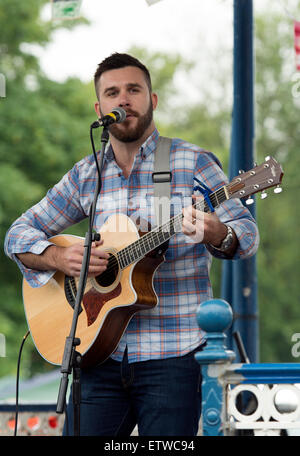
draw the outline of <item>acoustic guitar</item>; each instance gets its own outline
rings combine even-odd
[[[88,278],[84,293],[77,325],[76,336],[81,340],[78,349],[82,356],[82,366],[86,367],[99,364],[106,360],[116,348],[130,320],[136,312],[152,308],[157,305],[158,299],[153,286],[153,275],[164,259],[163,245],[181,229],[183,214],[177,214],[166,223],[144,234],[139,233],[133,221],[124,214],[117,213],[107,219],[100,231],[103,247],[110,254],[106,271],[94,278]],[[73,316],[73,310],[77,289],[78,279],[57,271],[45,285],[34,289],[23,279],[23,297],[26,317],[33,341],[40,355],[51,364],[61,365],[66,338],[69,334]],[[274,158],[268,157],[264,163],[236,177],[228,184],[209,194],[209,201],[202,199],[193,206],[207,213],[225,201],[234,198],[244,198],[260,191],[265,195],[265,188],[280,186],[283,175],[282,167]],[[84,239],[74,235],[58,235],[51,238],[51,242],[58,246],[66,247],[79,242],[84,243]],[[279,187],[273,191],[280,191]]]

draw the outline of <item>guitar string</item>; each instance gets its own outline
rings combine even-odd
[[[143,258],[148,253],[171,238],[177,232],[172,232],[171,228],[175,226],[177,222],[181,222],[184,214],[180,213],[163,225],[156,228],[135,241],[135,242],[124,248],[115,255],[113,253],[109,260],[109,265],[103,273],[110,272],[120,264],[120,261],[126,264],[126,259],[130,254],[135,256],[138,254]],[[224,191],[224,187],[222,187],[209,196],[214,207],[220,203],[220,198],[221,196],[226,198],[226,194]],[[209,209],[205,199],[199,201],[192,206],[199,210]],[[153,241],[156,241],[160,243],[154,247],[149,244]],[[136,244],[140,245],[138,252]],[[166,233],[167,237],[162,239],[161,236],[165,236]],[[131,263],[138,260],[136,257]],[[143,246],[145,250],[143,253],[142,248]],[[116,259],[116,255],[120,260]]]
[[[113,255],[109,258],[108,263],[109,263],[105,271],[99,275],[106,274],[112,272],[115,268],[120,266],[120,261],[125,264],[126,268],[131,262],[126,266],[126,260],[129,254],[136,254],[136,248],[132,246],[136,242],[143,241],[144,244],[146,242],[143,238],[152,236],[150,237],[153,238],[148,241],[150,242],[155,239],[155,236],[159,236],[161,233],[161,229],[166,225],[164,225],[154,229],[154,230],[138,239],[131,245],[126,247],[120,251],[116,254],[110,254]],[[173,225],[176,218],[182,218],[182,214],[177,214],[173,219]],[[92,278],[87,278],[87,284],[92,284]],[[144,253],[142,257],[147,253],[157,247],[152,247],[145,253]],[[160,242],[160,245],[168,239],[160,241],[160,239],[156,240]],[[171,224],[171,220],[167,223]],[[137,259],[134,261],[137,261],[138,257]]]
[[[129,254],[135,257],[137,254],[142,257],[157,247],[156,242],[159,242],[159,246],[160,245],[165,242],[176,233],[176,228],[174,229],[175,225],[183,218],[183,214],[180,213],[165,224],[161,226],[154,229],[154,230],[138,239],[137,241],[121,250],[117,255],[120,260],[126,264],[126,258]],[[206,201],[202,200],[194,205],[195,208],[202,210],[208,207],[205,202]],[[111,269],[115,267],[118,262],[115,257],[106,271]],[[211,199],[218,203],[218,198],[215,194],[211,194]],[[216,192],[220,195],[224,195],[223,187]],[[154,240],[155,246],[151,245]],[[137,249],[137,243],[139,246]]]
[[[117,253],[117,258],[114,256],[110,262],[110,266],[105,271],[109,271],[117,266],[120,262],[124,262],[126,268],[130,263],[126,265],[126,256],[131,255],[136,256],[137,254],[142,252],[141,259],[146,254],[157,247],[157,245],[154,247],[149,244],[152,242],[159,242],[158,246],[162,244],[172,237],[176,232],[169,234],[177,222],[180,222],[183,217],[182,212],[162,226],[158,227],[151,231]],[[231,182],[226,185],[221,187],[213,193],[209,195],[212,205],[215,207],[219,205],[223,202],[228,199],[225,189],[227,189],[230,193],[234,193],[231,189],[237,183],[235,177]],[[204,199],[195,203],[194,207],[199,210],[210,209]],[[256,177],[263,169],[264,164],[257,167],[255,171]],[[162,239],[160,237],[164,233],[168,233],[167,237]],[[248,174],[248,177],[251,170],[244,174],[243,181]],[[131,263],[138,260],[139,258],[130,261]],[[136,245],[140,246],[138,252]],[[145,251],[143,252],[143,247]],[[230,198],[232,198],[231,194]]]
[[[165,242],[168,238],[172,237],[176,232],[171,232],[173,231],[169,228],[173,228],[175,224],[183,218],[183,214],[180,213],[162,226],[156,228],[136,241],[139,244],[141,244],[141,247],[146,247],[146,251],[144,254],[151,251],[156,247],[151,246],[150,248],[145,244],[150,242],[158,236],[160,236],[164,233],[173,233],[170,235],[168,234],[166,238],[157,240],[161,243]],[[226,200],[226,194],[223,186],[210,196],[211,201],[216,207],[220,202],[220,197],[225,195]],[[128,252],[133,253],[132,251],[135,247],[134,243],[129,246],[125,247],[122,251],[118,252],[119,255],[123,260]],[[197,209],[202,210],[206,208],[209,209],[207,204],[203,199],[199,202],[195,203],[194,207]],[[225,201],[223,198],[221,202]]]

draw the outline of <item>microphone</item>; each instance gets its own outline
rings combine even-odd
[[[115,123],[119,123],[123,122],[126,118],[126,111],[122,108],[114,108],[111,112],[94,122],[91,127],[93,128],[97,128],[101,126],[103,127],[107,127],[112,124]]]

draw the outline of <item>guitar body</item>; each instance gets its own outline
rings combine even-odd
[[[81,305],[82,309],[78,318],[76,335],[80,340],[80,345],[76,348],[82,354],[82,366],[87,367],[96,365],[105,361],[116,348],[130,320],[136,312],[153,308],[157,303],[158,299],[153,287],[153,276],[155,271],[164,260],[164,256],[154,251],[135,263],[121,269],[116,261],[113,262],[114,266],[103,281],[97,279],[103,275],[96,278],[89,278],[85,290]],[[69,278],[63,273],[58,270],[44,286],[37,288],[30,287],[27,282],[23,280],[23,296],[26,318],[35,346],[43,358],[50,363],[61,366],[66,338],[70,332],[73,316],[72,300],[70,296],[76,287],[79,279]],[[108,218],[100,232],[103,244],[100,248],[106,250],[115,261],[115,254],[141,237],[135,225],[126,215],[117,214]],[[59,235],[51,238],[51,242],[59,246],[66,247],[79,242],[84,243],[84,239],[73,235]]]

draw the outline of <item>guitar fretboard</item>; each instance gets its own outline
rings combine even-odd
[[[118,252],[117,256],[119,265],[122,270],[131,264],[143,258],[150,252],[166,242],[178,232],[181,232],[183,215],[181,212],[169,220],[169,221],[147,233],[131,244]],[[209,195],[210,201],[213,208],[218,207],[220,204],[228,199],[226,190],[226,186],[224,186]],[[197,209],[206,212],[210,212],[209,204],[203,199],[192,205]]]

